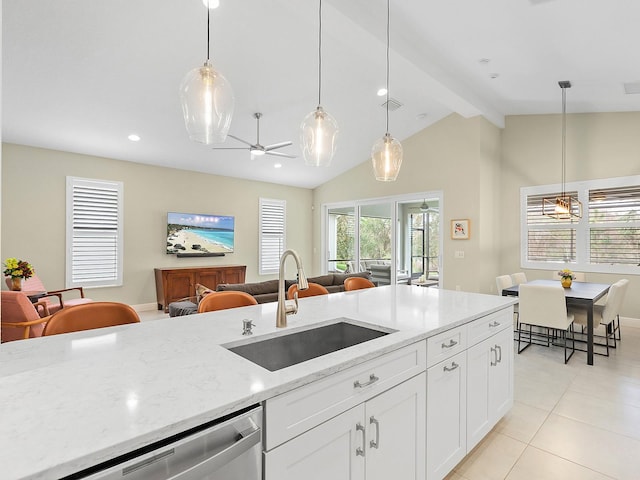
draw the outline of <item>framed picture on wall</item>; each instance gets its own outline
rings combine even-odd
[[[451,221],[451,239],[459,240],[470,239],[470,219],[455,219]]]

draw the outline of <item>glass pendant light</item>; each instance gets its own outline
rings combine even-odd
[[[195,68],[186,74],[182,81],[180,88],[180,95],[186,128],[190,139],[207,145],[225,142],[231,122],[234,108],[234,95],[231,86],[227,80],[221,73],[214,69],[210,61],[210,9],[207,7],[207,59],[203,66]]]
[[[571,87],[571,83],[568,81],[557,82],[562,90],[562,159],[561,163],[562,173],[562,187],[561,195],[554,198],[543,198],[543,215],[551,217],[560,220],[579,220],[582,216],[582,204],[577,198],[573,197],[566,192],[566,97],[566,89]]]
[[[316,109],[306,116],[301,125],[300,137],[303,156],[305,160],[305,164],[311,166],[329,166],[332,160],[336,150],[336,143],[338,131],[338,126],[336,120],[322,108],[321,101],[322,35],[322,0],[319,0],[319,32],[318,73],[318,105]]]
[[[374,143],[371,154],[374,172],[376,180],[381,181],[395,181],[399,173],[403,157],[403,149],[401,143],[390,135],[389,130],[389,61],[390,39],[390,0],[387,0],[387,33],[386,68],[386,131],[385,135]]]

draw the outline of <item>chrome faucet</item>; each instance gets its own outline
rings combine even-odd
[[[276,327],[283,328],[287,326],[287,315],[297,313],[298,309],[298,296],[297,291],[294,295],[294,300],[285,300],[285,286],[284,269],[285,261],[288,256],[293,256],[298,270],[298,290],[306,290],[308,287],[308,282],[302,266],[302,262],[298,254],[293,250],[285,250],[280,258],[279,273],[278,302],[277,308]]]

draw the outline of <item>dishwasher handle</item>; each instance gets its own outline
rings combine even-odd
[[[207,474],[217,470],[261,442],[261,429],[257,428],[249,434],[241,438],[220,452],[187,469],[167,479],[168,480],[183,480],[203,478]]]

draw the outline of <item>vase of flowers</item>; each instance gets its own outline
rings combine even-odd
[[[5,268],[4,275],[11,278],[10,287],[12,291],[20,291],[22,288],[22,280],[27,279],[33,276],[34,270],[32,265],[25,261],[14,258],[7,258],[4,263]]]
[[[563,269],[558,272],[558,274],[561,278],[561,283],[564,288],[570,288],[572,284],[572,280],[576,278],[572,271],[568,269]]]

